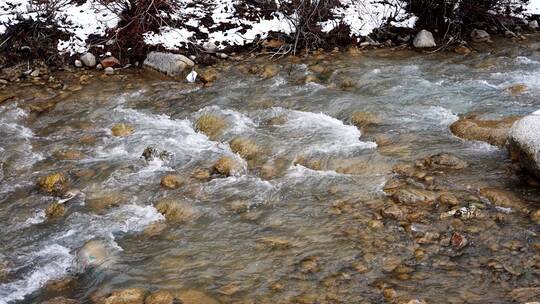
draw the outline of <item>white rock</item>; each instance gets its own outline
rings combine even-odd
[[[208,41],[209,42],[205,42],[202,46],[207,52],[216,52],[218,49],[215,43],[214,42]]]
[[[83,63],[79,60],[75,60],[74,63],[75,67],[79,68],[83,67]]]
[[[224,53],[217,53],[217,56],[222,59],[227,59],[228,57],[228,55]]]
[[[486,31],[478,29],[474,29],[471,33],[470,35],[472,40],[475,42],[490,42],[490,35]]]
[[[180,54],[176,54],[159,52],[150,52],[144,62],[144,65],[154,69],[163,73],[170,76],[176,76],[182,73],[186,67],[194,67],[194,62],[186,56]]]
[[[510,151],[515,154],[523,167],[532,174],[540,178],[540,112],[537,111],[532,114],[525,117],[515,122],[509,133],[508,142]]]
[[[437,46],[433,36],[432,33],[426,30],[421,30],[415,37],[413,41],[413,46],[417,48],[428,48],[435,47]]]
[[[88,52],[81,56],[81,58],[80,59],[85,66],[90,67],[94,67],[96,64],[96,58],[92,53]]]
[[[97,64],[96,67],[97,70],[102,70],[103,68],[102,64],[100,63],[101,64]]]
[[[528,24],[529,28],[534,29],[538,29],[539,27],[538,21],[536,20],[532,20],[531,22],[530,20]]]
[[[33,70],[30,74],[31,77],[36,77],[40,76],[40,70],[41,69],[37,68]]]
[[[104,73],[107,75],[113,75],[114,73],[114,68],[110,67],[106,67],[108,68],[105,68]]]
[[[189,73],[186,78],[188,82],[192,83],[196,81],[197,76],[197,72],[195,71],[193,71]]]

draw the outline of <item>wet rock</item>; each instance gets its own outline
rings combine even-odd
[[[454,169],[458,170],[467,167],[467,163],[456,156],[448,153],[441,153],[436,155],[431,156],[425,159],[426,166],[436,169]]]
[[[66,208],[64,204],[55,203],[51,203],[46,209],[45,212],[47,218],[50,219],[54,219],[60,217],[62,217],[66,212]]]
[[[192,175],[193,178],[202,181],[209,180],[211,177],[211,173],[209,170],[205,169],[197,169]]]
[[[539,24],[537,20],[532,20],[528,22],[528,26],[529,28],[534,30],[539,28]]]
[[[211,114],[205,114],[198,118],[195,126],[197,131],[201,132],[208,136],[211,140],[215,140],[221,134],[223,130],[227,125],[225,121],[219,117]]]
[[[508,147],[510,151],[513,160],[518,161],[523,168],[536,177],[540,177],[540,115],[529,115],[515,122],[509,133]]]
[[[428,48],[435,47],[437,46],[432,33],[426,30],[421,30],[415,37],[413,41],[413,46],[417,48]]]
[[[90,240],[83,245],[78,251],[76,257],[77,261],[83,268],[96,267],[105,267],[110,259],[110,251],[102,240]]]
[[[66,290],[72,287],[72,286],[75,281],[75,277],[67,277],[62,279],[52,280],[47,282],[45,288],[49,291],[58,292]]]
[[[468,242],[467,238],[463,235],[459,233],[455,232],[454,232],[451,237],[450,241],[450,245],[454,248],[459,250],[467,246]]]
[[[105,300],[104,304],[144,304],[145,297],[146,293],[143,289],[137,288],[129,288],[115,291],[108,297]]]
[[[260,243],[267,248],[272,249],[286,249],[291,247],[292,246],[291,242],[285,239],[280,238],[276,237],[265,237],[260,239]]]
[[[352,114],[350,118],[351,123],[360,129],[373,125],[378,124],[379,120],[376,115],[372,114],[374,113],[357,111]]]
[[[278,67],[276,65],[272,65],[268,64],[270,65],[265,65],[262,69],[262,71],[261,76],[266,79],[271,78],[277,75],[279,71]]]
[[[239,282],[232,282],[220,288],[219,292],[224,295],[229,296],[231,296],[239,292],[242,288]]]
[[[186,222],[190,220],[196,218],[197,214],[196,210],[190,205],[186,202],[170,198],[166,198],[159,201],[154,205],[157,211],[164,215],[167,220],[175,222]]]
[[[166,151],[161,151],[156,148],[152,146],[147,146],[149,147],[146,147],[142,154],[142,156],[146,161],[150,161],[159,160],[166,161],[172,158],[173,155],[170,152]]]
[[[446,205],[450,206],[454,206],[459,205],[459,200],[453,194],[449,193],[441,193],[438,199],[440,203]]]
[[[472,52],[471,51],[468,47],[467,47],[462,45],[457,47],[454,50],[455,53],[462,55],[466,55]]]
[[[165,188],[172,189],[176,189],[180,187],[184,184],[184,181],[177,176],[175,175],[165,175],[161,180],[160,184]]]
[[[471,31],[470,36],[473,42],[478,42],[476,43],[483,42],[491,42],[489,33],[486,32],[486,31],[478,29],[475,29]]]
[[[241,168],[241,167],[235,160],[230,157],[226,156],[224,156],[217,160],[217,161],[213,166],[213,171],[221,175],[225,176],[229,176],[234,175],[240,172]]]
[[[143,64],[146,66],[163,73],[169,76],[177,76],[181,74],[187,68],[194,66],[194,62],[186,56],[180,54],[176,54],[160,52],[150,52],[145,60]]]
[[[66,176],[62,173],[54,173],[46,176],[40,177],[37,182],[41,190],[47,193],[55,195],[62,195],[67,191],[69,186],[69,182]]]
[[[79,160],[84,158],[84,156],[80,151],[72,150],[61,150],[53,153],[54,157],[59,160]]]
[[[218,72],[216,69],[212,68],[208,68],[204,70],[199,74],[200,79],[205,83],[211,83],[218,79]]]
[[[63,297],[56,297],[54,298],[53,298],[44,302],[41,302],[41,304],[79,304],[80,302],[76,300]]]
[[[519,288],[512,290],[510,295],[514,301],[521,303],[523,303],[531,301],[540,301],[540,287],[528,287],[524,288]]]
[[[122,137],[128,136],[132,134],[134,132],[134,128],[131,126],[126,124],[120,123],[121,124],[117,124],[112,127],[111,130],[113,136]]]
[[[9,273],[8,267],[8,263],[5,261],[0,261],[0,283],[4,281],[7,277]]]
[[[252,159],[259,153],[260,149],[254,142],[246,138],[238,137],[231,140],[229,144],[232,151],[238,154],[245,159]]]
[[[114,70],[115,72],[114,68],[110,67],[108,67],[104,69],[104,74],[107,75],[114,75]]]
[[[202,292],[194,290],[186,290],[188,291],[181,292],[179,296],[178,297],[180,300],[182,304],[219,304],[219,302],[213,298],[206,294]]]
[[[381,215],[386,218],[388,218],[400,221],[405,219],[406,217],[406,209],[397,205],[394,204],[390,206],[386,208],[385,208],[381,211]]]
[[[527,87],[526,85],[522,84],[516,84],[507,88],[508,91],[514,96],[520,95],[526,92],[528,88]]]
[[[394,193],[392,197],[395,201],[403,204],[412,205],[425,204],[429,204],[434,202],[436,198],[435,194],[429,191],[411,188],[407,188],[405,189],[401,189]]]
[[[539,209],[535,211],[530,214],[530,216],[531,220],[537,224],[540,224],[540,209]]]
[[[96,58],[92,53],[88,52],[86,53],[80,57],[81,62],[86,66],[88,67],[92,67],[96,66]]]
[[[78,60],[75,60],[74,62],[74,66],[78,68],[82,68],[83,66],[83,65],[82,61]]]
[[[116,58],[112,56],[110,56],[100,60],[100,63],[101,65],[104,69],[118,67],[121,65],[120,61]]]
[[[492,188],[482,188],[479,192],[480,196],[487,199],[490,203],[496,206],[504,208],[510,208],[515,210],[519,210],[525,208],[525,204],[516,195],[511,192],[502,189]]]
[[[92,210],[96,212],[100,212],[107,208],[120,205],[126,201],[126,198],[119,192],[110,192],[108,193],[103,193],[89,197],[86,200],[85,205]]]
[[[510,129],[512,125],[519,117],[510,117],[500,120],[479,120],[473,117],[471,118],[462,118],[452,124],[450,128],[453,134],[461,138],[469,140],[483,141],[493,145],[501,147],[505,146]]]
[[[144,304],[174,304],[175,300],[175,297],[168,291],[164,290],[160,290],[160,291],[155,292],[146,297]]]

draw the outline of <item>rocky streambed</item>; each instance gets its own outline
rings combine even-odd
[[[540,46],[532,39],[465,54],[421,54],[406,50],[350,51],[316,54],[308,58],[227,60],[211,68],[196,68],[203,82],[190,84],[163,78],[143,70],[117,70],[114,75],[78,70],[35,77],[4,87],[0,100],[0,303],[105,303],[109,304],[212,303],[525,303],[540,299],[540,258],[538,182],[512,162],[506,147],[509,129],[516,120],[540,108]]]

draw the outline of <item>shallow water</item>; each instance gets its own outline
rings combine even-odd
[[[429,303],[508,303],[512,288],[540,285],[536,264],[540,259],[535,250],[538,228],[524,212],[510,212],[503,226],[491,220],[500,210],[487,210],[489,220],[471,220],[459,229],[468,232],[469,245],[458,253],[449,254],[439,243],[418,244],[406,227],[419,227],[440,233],[456,230],[453,222],[440,220],[437,207],[423,222],[405,224],[379,216],[381,208],[388,199],[382,190],[394,164],[407,163],[440,152],[451,152],[470,164],[465,171],[444,176],[449,188],[473,193],[484,186],[507,188],[521,196],[533,211],[538,203],[538,190],[526,186],[507,169],[510,164],[505,151],[484,143],[466,141],[453,136],[447,127],[461,115],[476,112],[486,119],[528,114],[540,107],[540,54],[535,47],[507,48],[495,54],[476,54],[466,57],[449,54],[422,55],[406,52],[375,52],[354,57],[346,53],[326,55],[295,63],[286,59],[277,62],[281,73],[269,80],[246,74],[234,67],[220,73],[220,79],[209,88],[166,81],[141,73],[126,72],[126,76],[95,77],[79,91],[62,93],[31,85],[11,88],[18,98],[0,105],[0,165],[0,261],[4,262],[9,275],[0,280],[0,303],[38,303],[59,294],[90,303],[90,294],[137,286],[150,290],[200,290],[226,304],[250,300],[258,303],[384,303],[384,288],[393,288],[401,300],[424,299]],[[46,220],[44,209],[56,199],[35,189],[36,178],[54,172],[65,172],[78,196],[68,202],[66,215],[55,221]],[[191,180],[177,190],[164,190],[160,185],[161,176],[173,173],[187,177],[200,168],[210,168],[223,154],[233,157],[242,167],[236,176],[216,178],[206,182]],[[82,271],[75,261],[75,252],[89,239],[102,239],[113,252],[107,268]],[[164,197],[180,199],[191,206],[195,214],[181,223],[167,222],[152,205]],[[215,141],[195,130],[196,119],[209,112],[226,120],[226,127]],[[250,138],[262,148],[256,161],[247,161],[232,152],[228,142],[239,136]],[[361,131],[348,120],[355,110],[377,114],[380,123]],[[72,287],[60,292],[43,288],[47,281],[71,275],[78,277]],[[146,162],[140,155],[148,145],[173,153],[169,159]],[[327,67],[319,83],[298,84],[315,62]],[[128,137],[113,137],[110,128],[117,123],[131,124],[136,131]],[[91,207],[93,202],[119,196],[121,204],[98,210]],[[27,105],[53,100],[56,107],[38,115]],[[58,160],[57,151],[76,150],[84,156],[77,160]],[[261,166],[266,163],[279,169],[272,179],[261,178]],[[515,84],[525,84],[528,91],[515,97],[506,88]],[[400,275],[386,267],[393,262],[414,269]],[[374,139],[384,134],[392,143],[378,147]],[[231,202],[241,200],[248,210],[231,208]],[[352,88],[339,88],[345,78],[354,83]],[[427,253],[424,259],[414,257],[419,248]],[[372,227],[373,220],[383,222],[383,227]],[[147,227],[162,227],[155,234]],[[300,161],[316,162],[317,168]],[[491,267],[493,260],[504,267]]]

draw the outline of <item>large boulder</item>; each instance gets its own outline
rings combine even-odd
[[[428,48],[435,47],[437,46],[433,36],[432,33],[426,30],[421,30],[415,37],[413,41],[413,46],[417,48]]]
[[[540,110],[530,115],[525,117],[520,120],[516,121],[510,130],[508,138],[508,146],[513,159],[519,161],[522,167],[537,177],[540,177]]]
[[[85,243],[78,251],[76,257],[78,264],[84,269],[97,267],[106,268],[111,259],[111,251],[103,241],[95,239],[97,240],[91,240]]]
[[[512,125],[519,117],[511,116],[500,120],[481,120],[474,117],[469,117],[461,118],[450,126],[451,132],[458,137],[469,140],[483,141],[495,146],[502,147],[506,144],[509,131]]]
[[[169,76],[177,76],[181,74],[187,67],[194,67],[194,62],[186,56],[180,54],[176,54],[160,52],[150,52],[144,62],[144,65],[161,72]]]

